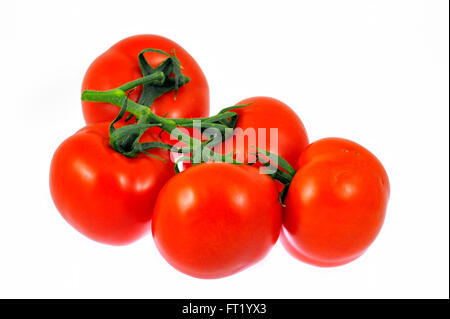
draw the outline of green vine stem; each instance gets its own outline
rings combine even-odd
[[[197,147],[203,155],[206,148],[206,156],[213,161],[231,162],[235,164],[244,164],[233,160],[233,154],[218,154],[209,148],[215,146],[212,142],[215,138],[214,134],[210,139],[201,143],[182,131],[177,127],[194,127],[197,122],[204,128],[214,128],[221,132],[224,139],[228,138],[232,134],[237,118],[237,112],[226,112],[230,109],[247,106],[245,105],[231,107],[223,110],[216,115],[208,118],[184,119],[168,119],[155,114],[147,107],[129,99],[124,90],[129,90],[143,83],[148,83],[161,80],[161,74],[153,74],[108,91],[83,91],[81,100],[88,101],[110,103],[122,108],[121,112],[111,125],[118,121],[127,111],[135,116],[138,120],[137,124],[125,126],[113,132],[115,134],[111,140],[111,145],[123,155],[132,157],[141,152],[148,154],[146,150],[154,148],[160,148],[174,151],[184,154],[191,154]],[[284,186],[279,195],[279,203],[284,206],[284,201],[291,182],[296,172],[294,168],[282,157],[257,148],[257,160],[267,169],[266,173],[273,179],[281,182]],[[145,129],[155,126],[159,127],[181,141],[190,141],[187,147],[179,148],[160,142],[138,143],[139,138]],[[120,143],[131,136],[131,148],[124,147]],[[175,164],[175,170],[178,174],[177,163],[182,160],[192,159],[189,155],[184,155]],[[233,127],[224,125],[224,121]],[[222,142],[218,138],[216,144]],[[277,162],[277,166],[272,164]]]
[[[229,132],[227,135],[227,128],[231,133],[234,126],[229,127],[231,119],[236,119],[238,114],[234,112],[220,113],[215,116],[207,118],[179,119],[170,119],[156,115],[149,107],[139,104],[127,98],[126,91],[135,88],[136,86],[151,83],[160,83],[165,80],[163,72],[158,72],[127,83],[117,88],[105,91],[100,91],[86,90],[82,93],[81,100],[86,101],[108,103],[115,105],[121,108],[126,104],[126,110],[137,118],[139,124],[156,124],[162,129],[180,141],[189,141],[188,147],[175,149],[183,153],[192,152],[195,145],[199,142],[183,132],[177,127],[195,127],[195,123],[200,123],[203,128],[214,128],[221,132],[223,137],[229,137]],[[210,159],[229,159],[229,156],[216,153],[212,151],[207,154]],[[208,144],[209,147],[213,146],[210,140],[200,143],[201,151]],[[242,107],[241,105],[234,108]],[[235,120],[231,124],[235,124]],[[220,139],[217,143],[221,143]]]

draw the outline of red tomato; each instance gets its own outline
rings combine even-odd
[[[316,266],[337,266],[350,262],[363,254],[376,237],[382,226],[384,220],[390,189],[388,177],[382,165],[374,155],[361,146],[348,140],[337,138],[326,138],[311,144],[303,153],[299,159],[297,166],[298,170],[292,181],[285,203],[283,222],[282,242],[289,252],[298,259]]]
[[[236,105],[252,104],[245,107],[230,110],[238,114],[238,120],[235,127],[242,130],[236,132],[233,137],[225,141],[222,152],[229,153],[225,150],[233,150],[236,154],[236,160],[247,162],[252,161],[256,158],[250,153],[255,153],[255,146],[279,155],[285,159],[292,165],[297,160],[301,153],[309,143],[306,131],[302,122],[295,112],[288,106],[280,101],[269,97],[253,97],[241,101]],[[256,132],[254,139],[244,139],[246,130]],[[276,140],[270,133],[270,128],[274,128],[278,129],[278,137]],[[265,130],[265,137],[260,135],[259,128]],[[263,142],[258,142],[260,138]]]
[[[152,227],[153,236],[157,247],[165,259],[178,270],[189,275],[200,278],[218,278],[230,275],[246,268],[262,259],[276,242],[281,228],[281,207],[277,200],[277,192],[273,181],[266,175],[259,174],[258,169],[250,166],[240,166],[227,163],[205,163],[194,166],[170,179],[158,196],[155,206]]]
[[[173,48],[183,68],[182,73],[190,78],[190,82],[179,88],[177,96],[175,101],[173,91],[163,95],[154,101],[151,108],[157,115],[172,118],[184,118],[205,117],[209,116],[209,91],[207,81],[197,62],[180,46],[167,38],[155,35],[138,35],[121,40],[96,59],[90,66],[85,75],[82,86],[82,90],[109,90],[141,77],[143,77],[139,66],[138,55],[142,50],[149,48],[163,50],[169,54]],[[112,104],[82,101],[83,113],[87,124],[114,120],[120,109]],[[144,54],[151,66],[155,67],[167,58],[164,54],[148,52]],[[143,87],[140,86],[130,94],[130,99],[138,102]]]
[[[115,151],[109,146],[108,123],[99,123],[86,126],[63,142],[56,151],[53,157],[50,170],[50,188],[53,199],[57,208],[63,217],[77,230],[91,239],[107,244],[120,245],[131,243],[139,238],[149,231],[153,207],[158,193],[164,184],[173,174],[173,168],[169,161],[164,162],[141,153],[136,158],[128,158]],[[155,155],[168,160],[168,152],[159,150],[149,152]],[[156,139],[148,135],[143,142],[149,142]]]

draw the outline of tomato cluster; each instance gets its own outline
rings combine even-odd
[[[313,265],[328,267],[347,263],[362,255],[376,237],[383,223],[390,191],[388,177],[382,165],[372,153],[354,142],[338,138],[326,138],[310,144],[303,122],[290,107],[278,100],[268,97],[254,97],[245,100],[209,118],[209,94],[207,81],[198,64],[183,48],[171,40],[156,35],[140,35],[124,39],[113,46],[94,61],[87,71],[83,81],[82,109],[87,125],[62,143],[53,156],[50,171],[50,190],[57,209],[74,228],[91,239],[111,245],[125,245],[133,242],[151,231],[157,248],[168,263],[183,273],[200,278],[218,278],[230,275],[249,267],[263,258],[280,238],[287,251],[296,258]],[[200,140],[190,138],[182,143],[183,131],[188,133],[199,132]],[[206,154],[199,162],[194,160],[196,150]],[[209,137],[204,128],[196,128],[197,122],[213,132]],[[250,131],[254,131],[253,142],[245,135]]]

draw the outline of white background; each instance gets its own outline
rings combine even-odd
[[[449,297],[449,120],[449,84],[448,1],[223,1],[146,1],[8,1],[2,3],[0,25],[1,39],[0,50],[2,101],[0,176],[0,297],[65,297],[228,298],[370,298]],[[121,38],[140,33],[152,33],[166,36],[182,45],[200,64],[209,81],[211,96],[211,114],[244,98],[259,95],[274,96],[294,108],[302,119],[312,141],[329,136],[337,136],[355,140],[375,153],[383,163],[390,177],[392,191],[385,224],[379,236],[365,255],[348,265],[330,269],[315,268],[295,260],[278,244],[263,262],[234,276],[218,280],[200,280],[183,275],[169,266],[158,253],[150,236],[126,247],[112,247],[90,241],[75,231],[60,217],[51,200],[48,185],[49,164],[54,151],[63,140],[84,125],[80,102],[80,88],[83,75],[92,60]]]

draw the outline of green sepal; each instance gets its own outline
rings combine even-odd
[[[255,149],[259,152],[254,154],[259,162],[265,167],[261,169],[273,179],[278,181],[283,184],[283,188],[279,194],[278,200],[283,207],[285,207],[284,202],[288,192],[292,180],[296,173],[295,169],[283,158],[280,156],[258,148]],[[268,160],[262,160],[261,155],[266,156]],[[277,162],[277,167],[272,164],[273,162]]]
[[[286,184],[285,184],[282,190],[279,194],[278,200],[282,207],[286,207],[285,202],[284,204],[290,185],[290,183]]]
[[[149,153],[145,151],[140,151],[150,157],[163,161],[164,163],[168,163],[167,162],[166,160],[155,155]]]
[[[271,153],[265,150],[258,148],[254,148],[261,154],[268,158],[270,162],[276,162],[278,165],[280,167],[293,177],[295,175],[296,171],[284,158],[276,154]]]
[[[140,143],[139,140],[146,130],[151,127],[158,126],[160,124],[144,124],[138,123],[124,126],[118,129],[114,129],[112,133],[110,131],[110,143],[111,147],[120,153],[128,157],[136,157],[139,153],[144,152],[148,148],[143,147],[143,143]]]
[[[228,111],[236,109],[245,107],[250,105],[254,103],[255,102],[253,102],[246,104],[238,105],[227,107],[221,110],[218,114],[222,114],[228,112]]]
[[[220,115],[224,115],[230,113],[228,114],[230,115],[219,121],[222,124],[227,126],[231,128],[235,128],[238,118],[237,113],[233,112],[228,112],[235,109],[237,109],[242,108],[250,105],[254,103],[253,101],[252,103],[240,105],[232,106],[223,109],[217,114]]]
[[[284,185],[290,183],[293,177],[273,165],[268,162],[262,162],[257,155],[257,160],[261,162],[264,167],[262,169],[263,172],[268,175],[272,178],[279,181]]]
[[[150,107],[155,99],[168,92],[175,90],[175,100],[179,88],[189,82],[190,80],[187,76],[183,75],[181,71],[182,68],[180,62],[176,56],[174,49],[172,52],[172,56],[161,50],[153,49],[145,49],[139,53],[138,57],[139,63],[143,76],[149,75],[158,72],[162,72],[165,76],[165,81],[161,84],[153,84],[151,83],[143,85],[143,89],[138,103]],[[144,52],[154,52],[162,54],[169,57],[165,60],[154,69],[147,61],[144,56]]]
[[[269,161],[265,160],[261,160],[259,153],[251,153],[249,154],[256,155],[256,159],[254,163],[259,161],[264,167],[262,168],[263,172],[271,177],[276,180],[280,181],[283,185],[290,183],[293,177],[282,170],[278,169],[280,168],[275,166]]]
[[[128,97],[131,91],[127,95],[127,97],[119,113],[115,119],[110,123],[109,130],[110,144],[113,149],[125,156],[130,157],[135,157],[140,153],[144,152],[148,155],[159,159],[165,161],[164,159],[160,158],[149,153],[145,152],[148,148],[145,148],[146,145],[144,143],[140,143],[139,140],[144,133],[148,128],[156,126],[160,126],[160,124],[150,124],[140,123],[129,125],[124,126],[117,129],[114,126],[114,124],[121,120],[124,116],[127,109]]]
[[[134,115],[130,113],[126,119],[125,118],[125,122],[127,122],[132,119]]]

